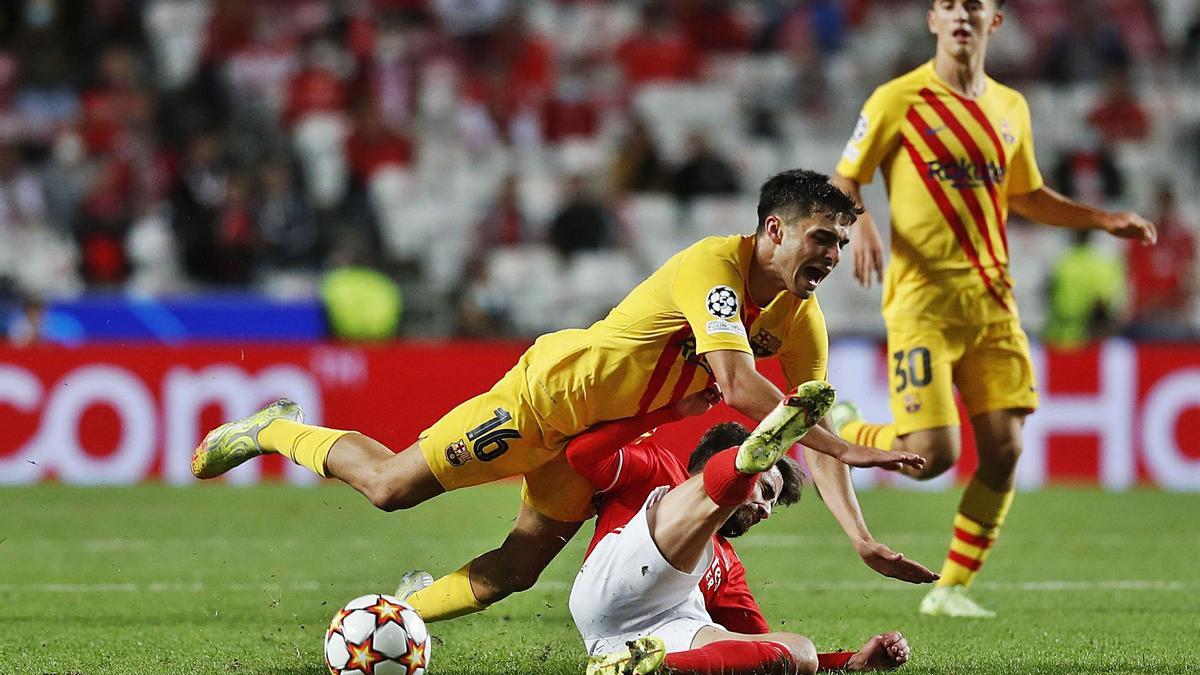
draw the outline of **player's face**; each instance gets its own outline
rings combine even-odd
[[[848,228],[839,222],[836,215],[819,213],[784,226],[780,220],[778,247],[775,254],[776,268],[782,278],[786,290],[802,299],[810,296],[820,282],[829,275],[840,260],[841,249],[849,242]]]
[[[772,467],[770,470],[761,474],[751,497],[730,516],[717,533],[726,538],[734,538],[746,533],[752,527],[763,520],[769,518],[777,502],[783,486],[783,478],[778,468]]]
[[[928,25],[930,32],[937,36],[938,49],[958,58],[962,58],[983,50],[989,36],[1000,26],[1003,16],[999,11],[995,0],[934,0],[928,14]]]

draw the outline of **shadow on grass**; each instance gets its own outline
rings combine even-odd
[[[250,672],[263,675],[328,675],[329,671],[322,663],[317,663],[312,665],[298,665],[280,666],[261,669],[255,669]]]

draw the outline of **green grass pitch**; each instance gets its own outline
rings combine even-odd
[[[451,493],[412,511],[385,515],[343,485],[305,489],[274,485],[249,488],[203,485],[189,490],[159,486],[81,489],[56,486],[0,489],[0,673],[247,673],[317,675],[322,672],[322,637],[334,609],[363,592],[390,592],[402,571],[418,566],[443,574],[500,541],[516,511],[518,488],[509,483]],[[995,621],[960,621],[920,617],[915,610],[924,590],[881,578],[861,564],[812,491],[796,506],[782,511],[737,543],[757,595],[772,626],[809,635],[821,650],[856,647],[872,632],[900,628],[914,647],[907,673],[1200,673],[1200,496],[1140,491],[1120,495],[1080,489],[1022,494],[976,589],[981,600],[1001,613]],[[580,673],[585,658],[565,604],[590,524],[531,590],[476,616],[433,625],[432,673]],[[875,491],[860,496],[876,537],[933,567],[940,566],[958,493]]]

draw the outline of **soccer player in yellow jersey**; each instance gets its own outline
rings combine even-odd
[[[762,187],[756,235],[706,238],[677,254],[635,289],[602,320],[587,328],[542,335],[492,389],[462,404],[424,431],[413,445],[398,454],[362,434],[303,425],[296,404],[283,400],[245,419],[224,425],[209,433],[193,455],[193,473],[202,478],[216,476],[260,453],[278,452],[322,475],[342,479],[384,511],[411,507],[445,491],[519,475],[524,478],[523,501],[513,529],[501,546],[435,582],[425,572],[405,576],[404,592],[417,590],[406,598],[427,622],[478,611],[511,593],[528,588],[591,513],[592,486],[570,468],[562,451],[568,440],[597,423],[649,413],[665,424],[689,409],[689,401],[716,384],[728,404],[759,421],[778,405],[783,394],[755,369],[755,358],[778,356],[790,385],[825,379],[828,344],[824,318],[813,291],[837,263],[859,208],[821,174],[793,170],[772,178]],[[888,453],[846,442],[822,427],[813,427],[803,439],[817,486],[864,561],[882,574],[914,582],[931,582],[937,575],[873,539],[863,521],[845,465],[899,467],[903,462],[919,468],[924,460],[912,454]]]
[[[961,498],[950,549],[937,586],[923,600],[920,610],[929,615],[993,617],[965,592],[984,561],[1011,504],[1024,416],[1035,410],[1038,401],[1026,337],[1019,324],[1008,268],[1005,222],[1010,209],[1024,217],[1055,226],[1094,229],[1149,244],[1155,242],[1155,227],[1134,213],[1108,213],[1073,202],[1045,186],[1035,160],[1028,105],[1021,94],[985,76],[984,63],[989,38],[1003,25],[1002,0],[933,0],[928,13],[928,28],[937,37],[934,60],[879,87],[868,99],[832,181],[861,203],[860,186],[882,170],[891,206],[892,259],[884,281],[883,312],[888,334],[889,380],[893,424],[867,424],[848,402],[836,406],[832,415],[836,431],[846,439],[883,449],[916,452],[927,459],[925,467],[906,471],[920,480],[940,475],[954,465],[960,454],[959,420],[953,390],[957,385],[973,425],[981,463]],[[855,278],[866,287],[883,276],[882,244],[872,218],[864,214],[852,236]]]

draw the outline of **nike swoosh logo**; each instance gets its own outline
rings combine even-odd
[[[935,135],[941,131],[947,128],[947,125],[943,125],[938,127],[928,129],[924,131],[924,135],[929,136]]]

